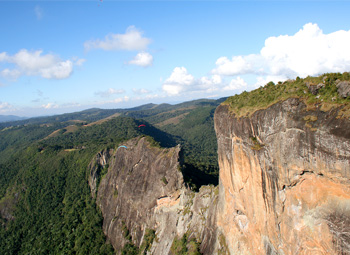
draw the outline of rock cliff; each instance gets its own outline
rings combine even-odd
[[[176,250],[174,242],[184,236],[188,242],[192,240],[200,246],[200,250],[205,254],[213,254],[215,249],[223,248],[216,245],[216,207],[218,195],[218,189],[211,186],[201,188],[196,194],[185,186],[180,168],[180,147],[168,148],[159,148],[152,145],[146,137],[129,140],[124,145],[128,148],[120,147],[113,154],[105,151],[98,154],[90,166],[91,172],[90,185],[92,190],[96,189],[96,169],[108,163],[104,161],[111,155],[108,167],[108,173],[102,179],[97,192],[97,203],[101,209],[104,218],[103,229],[105,233],[117,252],[121,251],[129,244],[147,250],[152,254],[170,254]],[[150,230],[155,232],[155,238],[150,240],[147,234]],[[151,243],[145,244],[146,239]]]
[[[250,105],[250,114],[236,115],[230,105],[224,103],[216,109],[214,120],[218,144],[218,159],[220,170],[219,187],[203,186],[196,194],[185,185],[181,171],[181,151],[179,146],[172,148],[158,148],[146,137],[132,139],[116,150],[102,150],[90,164],[90,186],[104,217],[103,230],[118,253],[134,248],[143,254],[177,254],[187,249],[190,254],[240,254],[274,255],[315,254],[350,254],[350,131],[349,106],[346,92],[350,83],[344,82],[337,83],[344,93],[339,93],[341,100],[335,96],[325,78],[324,83],[311,83],[307,86],[285,87],[299,94],[308,96],[306,89],[310,90],[317,101],[311,103],[296,94],[290,95],[259,108]],[[266,89],[282,89],[282,85],[268,84]],[[236,108],[246,103],[236,99]],[[318,93],[328,101],[323,102]],[[257,94],[264,93],[263,87]],[[259,101],[253,95],[252,100]],[[270,100],[267,91],[266,98]]]
[[[231,113],[228,105],[220,105],[215,112],[215,126],[218,142],[218,156],[220,171],[219,197],[217,221],[217,226],[224,235],[231,254],[350,254],[350,122],[348,118],[338,118],[339,107],[325,112],[318,107],[311,110],[298,98],[290,98],[262,110],[258,110],[249,117],[237,117]]]

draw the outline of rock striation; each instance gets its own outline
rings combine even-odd
[[[339,108],[324,112],[317,108],[309,111],[304,103],[297,98],[290,98],[264,109],[257,111],[249,117],[236,118],[227,105],[220,105],[215,112],[215,126],[218,142],[218,157],[220,170],[219,199],[217,213],[217,227],[224,234],[230,254],[350,254],[350,120],[337,117]]]

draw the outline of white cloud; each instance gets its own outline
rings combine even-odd
[[[0,61],[9,63],[10,64],[14,64],[15,67],[12,70],[7,68],[0,71],[0,75],[7,78],[17,78],[22,75],[40,76],[47,79],[63,79],[67,78],[72,74],[73,70],[73,62],[69,60],[62,61],[58,56],[51,54],[42,55],[42,50],[30,51],[23,49],[11,57],[6,52],[0,53]],[[75,62],[81,63],[82,60],[78,60]]]
[[[48,103],[43,105],[40,107],[47,109],[54,109],[60,107],[56,104],[52,103]]]
[[[105,36],[104,40],[96,39],[98,40],[91,40],[84,43],[85,50],[97,49],[110,50],[145,50],[150,43],[151,43],[151,39],[143,37],[142,32],[133,26],[129,26],[126,30],[125,34],[110,34]]]
[[[41,7],[37,5],[34,10],[35,12],[35,14],[38,20],[41,20],[43,16],[43,11]]]
[[[3,113],[10,112],[15,110],[13,106],[10,104],[6,102],[1,102],[0,100],[0,113]]]
[[[147,52],[141,52],[137,54],[132,60],[128,62],[129,64],[136,65],[140,66],[145,67],[151,66],[153,63],[153,56]]]
[[[195,92],[208,93],[215,91],[219,89],[222,82],[221,76],[217,75],[213,75],[213,76],[209,78],[205,76],[198,79],[195,79],[192,75],[188,73],[186,67],[176,67],[173,71],[169,78],[165,80],[162,86],[163,91],[167,93],[170,96],[175,96],[180,95],[186,92],[190,92],[191,93]]]
[[[64,62],[59,62],[53,65],[46,68],[42,68],[39,72],[43,78],[52,79],[62,79],[66,78],[70,76],[73,70],[73,63],[69,60],[68,60]]]
[[[21,74],[22,73],[18,70],[14,69],[11,70],[7,68],[0,71],[0,76],[10,79],[17,79]]]
[[[112,101],[114,103],[128,102],[130,99],[128,96],[124,96],[124,97],[117,98]]]
[[[220,57],[216,62],[216,66],[218,67],[213,70],[212,69],[212,73],[222,75],[231,76],[239,74],[245,74],[253,71],[253,67],[248,58],[250,57],[236,56],[235,56],[231,58],[233,59],[231,60],[230,60],[226,57]],[[253,57],[252,54],[251,57]]]
[[[212,70],[212,73],[221,75],[230,76],[248,74],[263,75],[284,78],[295,78],[296,76],[305,77],[309,75],[312,76],[327,72],[342,72],[350,70],[350,52],[348,48],[350,44],[350,31],[345,31],[341,30],[328,34],[324,34],[317,24],[308,23],[303,26],[303,28],[293,35],[283,35],[275,37],[270,37],[265,40],[265,44],[259,54],[255,54],[243,56],[235,56],[230,60],[226,57],[220,57],[216,62],[216,68]]]
[[[229,85],[226,86],[222,89],[226,91],[232,90],[236,90],[241,89],[247,86],[247,83],[240,77],[235,78],[237,79],[232,79],[229,84]]]
[[[121,94],[125,93],[125,90],[121,89],[117,89],[109,88],[109,89],[105,91],[101,91],[95,92],[95,96],[96,95],[103,97],[108,97],[115,94]]]
[[[150,91],[146,89],[141,88],[143,89],[137,89],[133,88],[132,90],[134,94],[138,95],[147,94],[151,92],[152,91]]]
[[[189,74],[188,73],[186,68],[184,67],[175,67],[173,71],[169,78],[165,80],[164,84],[163,84],[162,88],[167,94],[172,95],[177,95],[186,90],[188,90],[188,87],[194,85],[195,80],[193,76]]]

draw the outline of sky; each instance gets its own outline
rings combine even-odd
[[[101,0],[79,1],[13,1],[0,0],[0,115],[13,115],[29,117],[58,114],[78,111],[90,108],[128,108],[149,103],[176,103],[203,98],[213,99],[230,96],[254,89],[271,81],[277,82],[298,77],[315,76],[328,72],[350,72],[350,1],[263,1],[259,0],[237,1],[232,0],[212,1],[131,1]]]

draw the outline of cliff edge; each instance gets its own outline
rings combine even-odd
[[[165,254],[177,254],[181,250],[213,254],[216,248],[216,206],[218,199],[218,189],[213,186],[203,186],[197,194],[185,186],[181,170],[181,163],[180,146],[169,148],[161,148],[152,144],[149,138],[139,137],[125,142],[124,146],[112,151],[103,151],[99,153],[90,165],[90,185],[92,192],[98,189],[96,199],[98,205],[101,209],[104,220],[103,229],[108,239],[118,253],[129,254]],[[96,185],[96,168],[108,167],[107,173],[102,179],[97,189]]]
[[[350,128],[349,118],[340,118],[339,113],[343,107],[336,107],[326,111],[317,106],[311,109],[299,98],[292,97],[263,109],[258,110],[248,116],[236,116],[230,109],[230,105],[220,105],[215,112],[215,126],[218,142],[218,158],[220,170],[219,199],[217,222],[219,228],[224,235],[231,254],[350,254]]]

